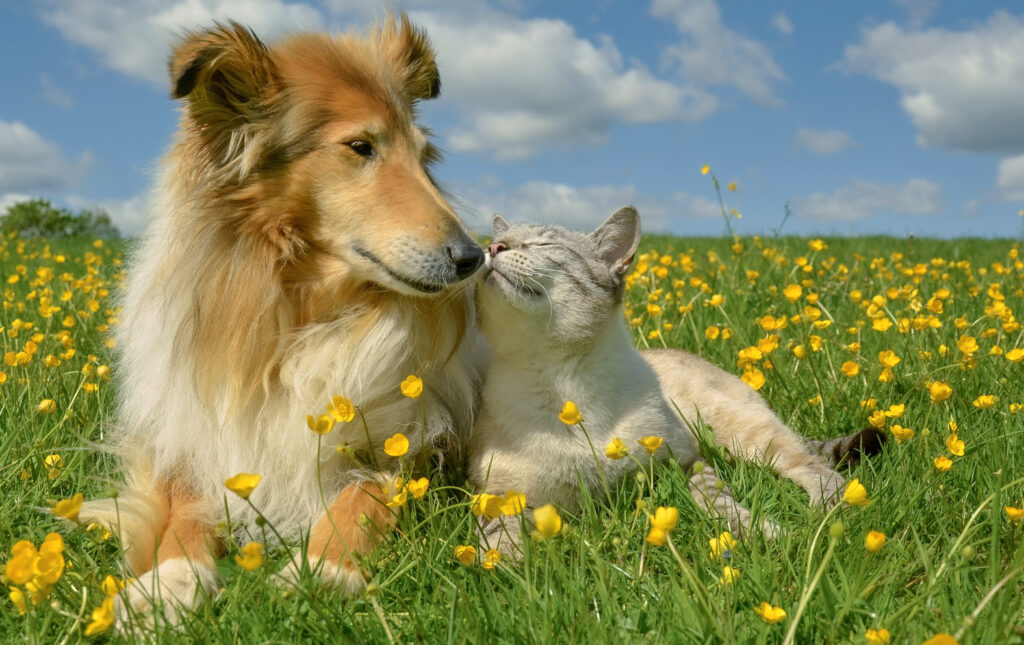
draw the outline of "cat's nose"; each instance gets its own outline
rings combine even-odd
[[[494,242],[487,246],[488,252],[492,258],[502,251],[508,249],[507,245],[500,242]]]

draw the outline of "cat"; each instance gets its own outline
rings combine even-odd
[[[512,490],[525,494],[527,509],[551,503],[568,510],[578,509],[582,496],[581,483],[594,493],[614,484],[636,467],[632,459],[605,459],[604,447],[617,438],[630,450],[644,452],[636,440],[646,435],[665,439],[655,457],[672,457],[692,472],[689,487],[699,505],[727,519],[730,529],[740,534],[750,531],[751,515],[719,481],[711,468],[691,468],[701,457],[691,429],[699,418],[713,429],[715,442],[741,457],[767,464],[805,489],[814,505],[833,504],[847,482],[825,459],[826,454],[835,462],[858,459],[860,451],[876,452],[885,435],[869,430],[826,442],[813,442],[799,436],[776,416],[761,396],[739,378],[688,352],[672,349],[636,350],[622,310],[626,274],[641,238],[639,214],[627,206],[614,213],[590,235],[557,226],[522,224],[511,226],[502,216],[494,216],[493,236],[476,289],[478,324],[492,350],[482,392],[482,410],[468,440],[467,473],[477,490],[499,495]],[[529,517],[529,512],[493,521],[481,516],[482,543],[511,555],[518,553],[521,517]],[[557,415],[566,401],[573,401],[583,415],[583,428],[566,426]],[[766,537],[774,536],[779,527],[765,518],[758,526]]]

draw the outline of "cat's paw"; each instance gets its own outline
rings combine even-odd
[[[329,589],[337,589],[348,595],[360,593],[366,588],[368,581],[368,575],[348,559],[341,562],[337,562],[325,559],[321,560],[313,558],[304,553],[297,553],[277,574],[278,581],[288,586],[298,586],[303,576],[303,564],[306,570],[321,587]]]
[[[847,483],[845,478],[841,474],[825,467],[819,475],[818,485],[806,489],[810,498],[810,505],[814,508],[830,509],[840,502]]]
[[[493,548],[501,553],[504,558],[515,561],[521,560],[523,556],[522,537],[522,517],[517,515],[499,517],[492,520],[487,520],[481,515],[478,522],[479,550],[482,554]]]
[[[217,571],[212,566],[201,564],[182,557],[167,560],[143,575],[119,592],[115,599],[115,625],[120,632],[125,634],[151,630],[159,626],[161,622],[173,626],[178,625],[184,615],[192,611],[215,592],[217,583]]]

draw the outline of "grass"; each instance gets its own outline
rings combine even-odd
[[[694,239],[648,237],[629,279],[627,314],[639,344],[692,350],[754,383],[786,422],[809,437],[827,438],[865,427],[873,411],[904,404],[903,416],[882,419],[914,430],[914,436],[849,471],[868,488],[870,506],[838,506],[830,515],[808,508],[805,493],[765,468],[715,452],[706,456],[745,505],[783,525],[776,540],[744,539],[725,561],[710,557],[708,544],[723,528],[691,503],[686,474],[670,462],[649,467],[612,491],[612,509],[599,493],[579,515],[567,515],[561,536],[529,544],[524,563],[462,566],[453,556],[456,545],[476,544],[466,482],[460,473],[432,473],[428,495],[407,504],[399,528],[365,563],[374,576],[369,594],[347,599],[309,583],[286,591],[273,580],[287,553],[273,547],[261,568],[245,572],[228,556],[219,562],[223,587],[177,630],[156,633],[158,642],[582,642],[779,643],[792,631],[793,643],[864,642],[868,629],[889,629],[893,643],[919,643],[943,631],[966,643],[1024,642],[1024,541],[1003,507],[1022,507],[1024,431],[1023,365],[1005,354],[1024,343],[1015,318],[1024,303],[1024,270],[1014,241],[863,238],[812,240],[798,238]],[[4,282],[3,341],[15,364],[1,366],[7,379],[0,388],[0,563],[20,539],[39,545],[49,531],[65,531],[65,569],[46,597],[22,615],[12,602],[0,602],[0,631],[6,642],[120,641],[111,631],[85,638],[92,612],[104,600],[103,577],[122,574],[116,541],[84,527],[69,530],[42,509],[82,491],[88,499],[110,494],[117,465],[98,448],[112,420],[112,387],[97,368],[112,363],[105,335],[117,315],[109,298],[121,270],[117,245],[95,248],[89,240],[55,242],[7,240],[0,249],[0,273]],[[647,545],[648,511],[659,505],[679,507],[680,518],[668,548]],[[752,609],[763,601],[785,609],[786,619],[766,625]],[[738,352],[761,341],[765,352],[744,369],[737,365]],[[965,445],[963,457],[950,454],[946,443],[952,418]],[[881,381],[880,351],[900,356],[889,381]],[[933,403],[927,385],[934,380],[950,384],[952,396]],[[875,554],[864,549],[869,530],[885,532],[885,546]],[[726,563],[741,573],[732,585],[720,583]],[[789,321],[783,329],[765,330],[764,315]],[[16,362],[34,336],[37,349],[25,365]],[[936,470],[935,457],[952,459],[948,473]],[[785,287],[800,284],[800,298],[790,303]],[[52,414],[35,410],[45,398],[56,402]],[[998,397],[990,408],[974,403],[983,394]],[[885,332],[872,329],[877,319],[894,323]],[[859,368],[847,377],[841,366],[849,360]],[[51,353],[61,365],[45,366]]]

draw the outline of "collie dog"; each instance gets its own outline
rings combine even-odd
[[[383,452],[384,440],[399,431],[412,443],[407,459],[461,439],[472,425],[479,388],[481,350],[466,281],[482,263],[484,253],[433,182],[428,166],[440,156],[416,121],[416,102],[437,96],[441,87],[434,54],[425,35],[403,16],[389,18],[366,36],[299,33],[268,46],[234,22],[187,34],[175,46],[170,63],[172,95],[182,102],[179,134],[162,163],[153,198],[153,221],[129,262],[118,332],[118,414],[111,440],[124,463],[125,482],[116,497],[86,503],[79,518],[104,525],[119,535],[134,582],[119,595],[118,612],[149,611],[155,598],[174,608],[191,608],[216,587],[215,559],[225,550],[216,526],[228,512],[233,523],[251,523],[258,519],[250,504],[226,490],[224,480],[242,471],[263,476],[249,500],[285,539],[308,536],[307,557],[323,583],[352,592],[366,583],[358,561],[394,523],[394,514],[380,502],[399,464]],[[334,394],[351,398],[365,419],[341,425],[320,440],[306,425],[306,414],[321,415]],[[424,390],[418,401],[404,397],[399,384],[410,373],[423,378]],[[288,568],[294,576],[303,564],[297,557]]]

